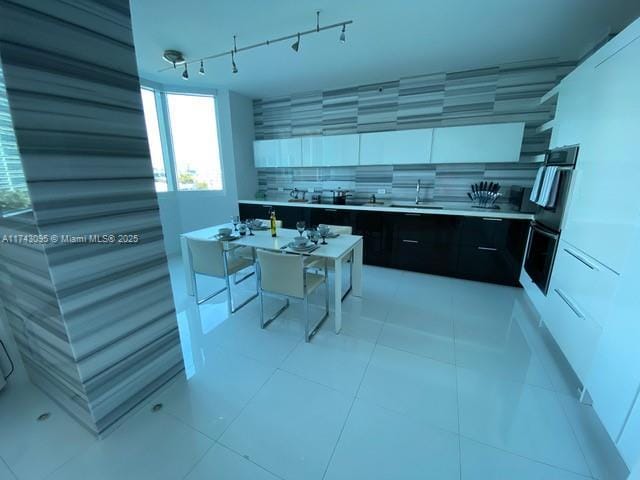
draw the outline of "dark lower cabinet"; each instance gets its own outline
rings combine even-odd
[[[363,262],[366,264],[387,267],[391,267],[391,244],[392,228],[390,228],[394,214],[381,212],[363,211],[358,211],[355,217],[355,223],[354,234],[363,236]]]
[[[519,277],[525,249],[528,230],[528,222],[522,220],[464,217],[461,224],[460,233],[460,250],[458,259],[456,276],[468,279],[515,286],[519,286]]]
[[[350,226],[355,229],[355,221],[356,213],[361,213],[352,210],[328,208],[309,208],[309,221],[311,226],[315,227],[320,224],[336,225],[341,226]]]
[[[423,213],[397,213],[362,210],[337,209],[329,207],[275,206],[276,217],[282,220],[285,228],[296,228],[297,220],[304,220],[308,226],[315,226],[321,223],[352,226],[354,234],[363,236],[363,260],[365,264],[381,266],[487,282],[517,286],[525,250],[529,221],[523,220],[499,219]],[[269,218],[270,205],[240,204],[240,218]]]
[[[400,213],[394,215],[393,226],[392,261],[390,265],[396,268],[440,275],[454,275],[457,263],[458,247],[457,242],[459,223],[459,216]]]
[[[282,220],[283,224],[283,228],[288,228],[295,229],[298,220],[304,220],[308,225],[309,221],[309,208],[289,206],[273,206],[266,204],[262,205],[250,204],[246,204],[240,203],[239,210],[241,220],[252,218],[264,219],[265,220],[269,219],[271,210],[275,210],[277,220]]]

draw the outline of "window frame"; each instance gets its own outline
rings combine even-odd
[[[155,192],[159,194],[174,192],[189,193],[206,192],[210,195],[217,195],[222,196],[226,195],[226,182],[224,160],[222,145],[222,133],[220,127],[219,102],[217,90],[190,88],[169,87],[147,81],[140,81],[140,88],[152,91],[155,96],[163,159],[167,181],[167,192]],[[177,187],[177,165],[175,159],[167,97],[168,94],[203,96],[213,97],[218,143],[222,188],[218,190],[182,190]]]

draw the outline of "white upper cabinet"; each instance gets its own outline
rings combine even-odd
[[[589,90],[583,92],[583,98],[590,103],[589,126],[584,128],[586,133],[581,139],[570,202],[567,210],[563,238],[615,271],[620,272],[631,249],[639,247],[633,244],[635,227],[640,218],[640,196],[637,189],[640,184],[640,171],[638,157],[640,150],[640,89],[637,84],[640,77],[640,40],[636,40],[590,70]],[[562,125],[581,120],[572,115],[560,118]],[[566,92],[561,89],[559,103]]]
[[[480,163],[519,162],[525,123],[519,122],[517,123],[506,123],[438,128],[434,131],[431,163]]]
[[[290,138],[286,139],[260,140],[254,142],[254,163],[257,168],[272,167],[298,167],[302,166],[302,142],[300,138]]]
[[[346,135],[324,136],[302,137],[302,166],[353,166],[358,165],[359,158],[360,138],[359,134],[350,134]]]
[[[419,129],[415,130],[406,130],[379,132],[365,133],[360,135],[360,165],[383,165],[406,164],[422,164],[429,163],[431,154],[431,148],[433,133],[433,129]]]

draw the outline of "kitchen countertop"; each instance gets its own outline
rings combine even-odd
[[[339,210],[349,210],[374,211],[404,213],[416,213],[438,215],[453,215],[474,217],[495,218],[529,220],[533,220],[534,215],[530,213],[523,213],[509,208],[508,206],[502,205],[500,209],[488,209],[474,208],[469,203],[445,202],[425,202],[423,208],[419,208],[412,206],[410,202],[387,202],[377,205],[368,204],[360,205],[336,205],[325,203],[320,204],[304,202],[272,201],[266,200],[239,200],[239,203],[246,204],[277,206],[319,208],[325,208]],[[403,206],[390,206],[390,203],[401,204]],[[429,207],[442,207],[440,208],[427,208]]]

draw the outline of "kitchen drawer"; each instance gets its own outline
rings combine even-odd
[[[454,274],[454,268],[456,264],[457,254],[457,246],[452,244],[448,245],[444,244],[436,244],[406,236],[396,236],[393,241],[392,254],[392,267],[407,270],[438,275],[450,275]]]
[[[480,246],[460,246],[456,275],[460,277],[472,280],[517,286],[518,282],[519,268],[515,265],[506,251],[494,247]]]
[[[576,374],[584,385],[587,381],[591,366],[602,331],[601,326],[586,314],[573,298],[560,287],[552,282],[547,298],[548,300],[543,319],[549,330]]]
[[[461,224],[460,233],[460,244],[470,246],[502,247],[508,235],[508,232],[511,221],[506,219],[486,217],[464,217]]]
[[[585,314],[602,326],[605,325],[618,281],[618,275],[584,253],[561,240],[556,254],[551,283],[564,292],[578,304]]]

